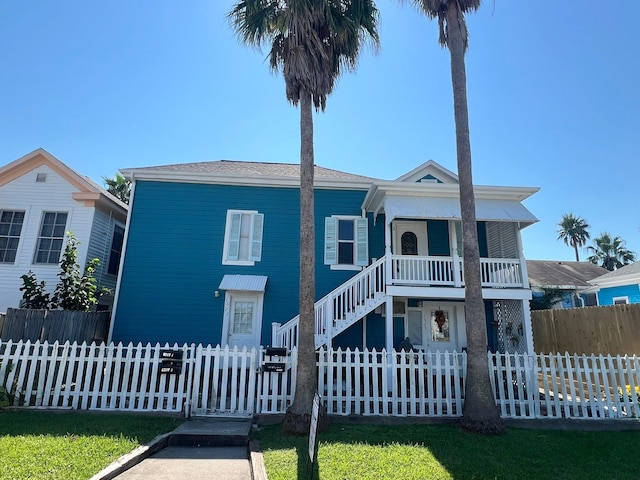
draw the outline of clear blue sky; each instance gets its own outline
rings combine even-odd
[[[299,159],[299,112],[285,101],[283,80],[269,71],[263,52],[240,46],[224,17],[234,2],[215,0],[168,1],[0,0],[0,164],[5,164],[41,146],[73,168],[99,182],[102,176],[113,176],[119,168],[225,159],[297,163]],[[524,203],[541,221],[523,232],[525,255],[531,259],[573,259],[573,251],[558,240],[556,223],[569,211],[589,221],[593,238],[605,230],[626,240],[628,248],[640,254],[639,182],[640,94],[640,1],[621,0],[610,5],[593,0],[577,2],[550,0],[486,0],[478,12],[469,16],[470,48],[467,57],[468,91],[475,184],[537,186],[542,190]],[[381,48],[377,55],[364,51],[357,73],[344,75],[329,99],[326,112],[315,117],[315,152],[318,165],[393,180],[430,158],[456,172],[453,112],[448,53],[437,45],[437,23],[392,0],[379,0]]]

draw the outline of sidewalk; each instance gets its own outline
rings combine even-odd
[[[198,419],[186,421],[172,432],[157,437],[149,443],[122,457],[94,476],[90,480],[136,480],[151,479],[164,480],[180,478],[186,478],[238,480],[267,479],[262,456],[254,444],[249,445],[250,420],[228,420]]]

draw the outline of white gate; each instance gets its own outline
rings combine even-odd
[[[185,413],[201,416],[251,417],[256,413],[284,413],[292,401],[295,385],[295,353],[281,356],[267,355],[268,349],[256,349],[203,346],[197,346],[194,358],[194,372],[191,410]]]

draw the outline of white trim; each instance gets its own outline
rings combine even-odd
[[[620,304],[629,304],[629,297],[627,296],[620,296],[616,297],[612,297],[612,303],[613,305]],[[619,300],[624,300],[624,303],[616,303],[617,301],[621,301]]]
[[[135,196],[136,182],[132,180],[131,186],[127,216],[124,226],[125,230],[124,233],[123,244],[119,264],[116,282],[116,286],[112,309],[111,319],[109,329],[107,342],[111,343],[112,339],[120,293],[122,276],[124,268],[124,264],[126,253],[131,222],[131,218]]]
[[[172,183],[212,184],[250,186],[281,187],[300,188],[300,177],[260,176],[256,177],[237,175],[220,174],[165,171],[137,171],[135,169],[120,170],[124,176],[130,179],[157,181]],[[352,179],[329,179],[315,178],[314,183],[314,188],[342,190],[368,190],[373,182],[365,180],[360,181]]]
[[[362,224],[362,220],[368,221],[368,218],[355,215],[333,215],[329,217],[325,217],[325,231],[324,238],[325,242],[324,249],[324,264],[329,266],[331,270],[360,271],[366,268],[367,264],[357,265],[359,251],[358,232],[358,223]],[[354,235],[353,242],[353,263],[349,264],[342,264],[338,263],[339,259],[339,248],[340,244],[339,231],[339,220],[347,220],[353,222],[353,231]],[[327,242],[331,242],[335,247],[334,258],[330,258],[332,252],[329,251]],[[367,258],[368,256],[368,222],[366,227],[366,243],[365,245]],[[330,233],[334,235],[327,235],[327,228],[333,228],[334,223],[335,231]]]
[[[253,266],[256,262],[262,259],[256,257],[252,260],[252,253],[258,240],[254,230],[257,223],[256,216],[262,216],[262,221],[259,241],[262,242],[262,236],[264,229],[264,219],[262,214],[255,210],[240,210],[228,209],[225,222],[225,232],[223,242],[222,265],[249,266]],[[229,259],[230,253],[230,249],[232,221],[233,216],[240,216],[239,230],[237,233],[238,239],[238,243],[237,247],[239,256],[240,244],[240,238],[244,215],[250,216],[250,220],[247,250],[247,259]]]

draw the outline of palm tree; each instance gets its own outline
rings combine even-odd
[[[468,46],[468,32],[465,17],[466,13],[477,10],[480,6],[480,0],[412,0],[416,7],[430,19],[438,19],[439,29],[439,43],[450,51],[456,137],[457,161],[462,224],[467,346],[467,374],[463,415],[461,419],[461,426],[468,430],[480,433],[497,434],[504,432],[504,427],[495,403],[493,391],[491,387],[487,357],[487,340],[486,317],[482,295],[478,241],[476,225],[475,200],[473,184],[466,84],[465,54]]]
[[[118,172],[113,178],[103,177],[104,184],[107,187],[107,191],[123,202],[127,204],[129,203],[130,194],[131,186],[131,182]]]
[[[608,270],[612,271],[636,261],[636,254],[625,247],[625,241],[618,236],[612,237],[610,233],[606,232],[593,240],[594,246],[588,246],[587,250],[593,254],[587,258],[590,262],[603,267]]]
[[[578,248],[584,246],[590,237],[590,235],[587,229],[590,228],[589,224],[581,217],[572,215],[573,213],[563,214],[562,220],[556,225],[559,227],[557,240],[563,240],[565,244],[574,248],[575,250],[576,261],[579,261],[579,255]]]
[[[282,71],[285,82],[287,100],[294,105],[300,105],[300,126],[301,146],[300,169],[300,260],[298,363],[295,398],[285,417],[282,430],[289,433],[308,434],[314,393],[317,385],[317,374],[314,335],[315,272],[314,183],[313,104],[317,110],[325,108],[327,96],[331,93],[335,82],[343,69],[354,70],[364,40],[369,39],[377,46],[379,41],[377,30],[378,12],[373,0],[240,0],[229,13],[230,21],[241,41],[252,46],[268,45],[270,49],[268,56],[270,67],[275,71]],[[318,428],[328,425],[328,420],[324,414]]]

